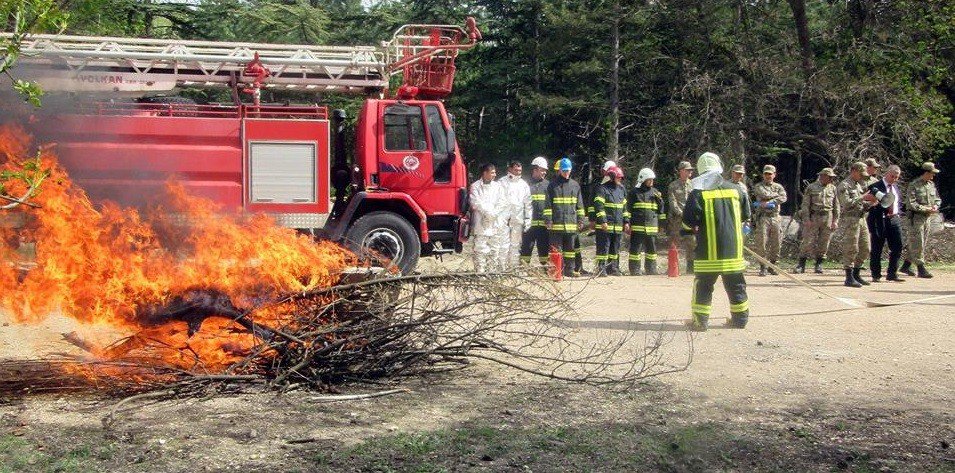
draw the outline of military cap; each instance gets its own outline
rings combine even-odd
[[[773,165],[768,164],[764,166],[763,170],[763,174],[770,173],[776,174],[776,167]]]
[[[864,162],[866,166],[876,167],[877,168],[881,168],[882,166],[873,158],[869,158],[864,161]]]
[[[923,172],[927,172],[938,173],[941,171],[935,167],[934,163],[930,162],[926,162],[922,164],[921,169]]]
[[[679,170],[690,169],[690,170],[694,169],[692,165],[689,161],[681,161],[678,165],[677,169]]]
[[[822,169],[819,173],[819,175],[824,175],[832,177],[836,177],[836,175],[831,167],[827,167]]]
[[[745,171],[744,166],[740,164],[737,164],[732,166],[732,172],[737,173],[745,173]]]
[[[865,163],[863,162],[855,162],[850,165],[850,170],[855,170],[860,171],[863,177],[867,177],[868,176],[867,167]]]

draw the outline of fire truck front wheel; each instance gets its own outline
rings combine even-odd
[[[421,244],[417,233],[408,221],[399,215],[388,211],[376,211],[363,216],[353,223],[346,233],[347,245],[363,259],[371,260],[377,264],[389,264],[395,266],[404,274],[410,274],[416,266],[421,252]]]

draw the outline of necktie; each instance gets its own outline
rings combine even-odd
[[[887,217],[891,217],[895,214],[894,209],[895,211],[895,199],[892,199],[892,203],[888,209],[887,210]],[[887,194],[892,195],[894,194],[894,185],[888,185],[887,188]]]

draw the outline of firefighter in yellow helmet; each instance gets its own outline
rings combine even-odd
[[[716,279],[722,276],[724,287],[729,297],[731,317],[727,325],[734,328],[744,328],[748,320],[749,310],[745,279],[743,274],[746,264],[743,256],[744,234],[743,222],[749,220],[750,211],[738,186],[723,179],[720,159],[716,154],[708,152],[700,156],[697,163],[697,169],[700,175],[692,180],[692,186],[682,218],[681,232],[685,234],[697,233],[694,263],[695,276],[692,299],[692,319],[686,323],[692,330],[706,330],[712,307],[712,294]]]

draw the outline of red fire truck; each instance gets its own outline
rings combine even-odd
[[[465,27],[446,25],[406,25],[379,46],[338,47],[69,36],[32,36],[24,45],[15,75],[37,81],[49,93],[33,130],[42,140],[56,142],[59,157],[73,178],[95,199],[107,199],[134,206],[147,204],[173,176],[192,194],[212,199],[227,209],[270,214],[279,224],[345,243],[359,251],[386,257],[405,273],[414,270],[420,256],[460,251],[464,237],[467,188],[465,166],[455,140],[452,120],[441,101],[452,89],[457,54],[479,42],[481,35],[470,17]],[[349,160],[345,148],[345,112],[318,105],[265,104],[260,99],[264,89],[328,93],[358,93],[366,96],[354,129],[354,152]],[[178,96],[154,96],[183,87],[227,87],[233,92],[231,104],[199,104]],[[389,78],[402,74],[402,86],[389,99]]]

